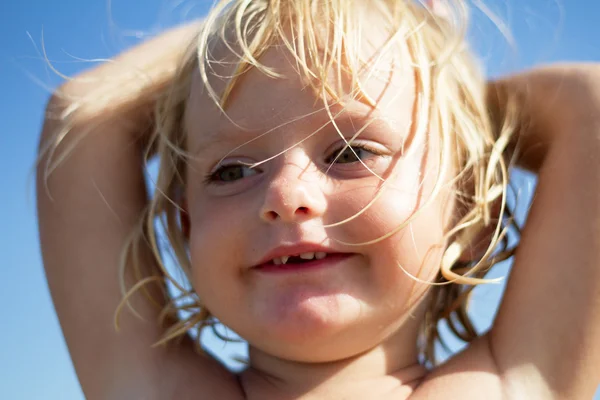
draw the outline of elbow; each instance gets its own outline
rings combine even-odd
[[[66,135],[69,129],[69,123],[67,114],[69,110],[69,105],[58,89],[49,98],[46,104],[42,129],[39,137],[38,144],[36,166],[39,176],[42,168],[47,167],[56,156],[56,152],[62,140]]]

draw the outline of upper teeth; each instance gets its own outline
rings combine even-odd
[[[302,253],[298,255],[301,259],[307,260],[311,260],[316,258],[318,260],[322,259],[326,257],[327,253],[323,252],[309,252],[305,253]],[[273,259],[273,263],[276,265],[286,264],[289,259],[292,256],[281,256],[283,257],[278,257]]]

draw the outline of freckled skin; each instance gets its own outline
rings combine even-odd
[[[204,94],[198,77],[194,80],[186,118],[190,149],[198,149],[199,158],[189,169],[186,193],[190,222],[190,244],[194,286],[203,302],[212,313],[248,341],[253,349],[278,357],[301,361],[327,361],[355,355],[383,342],[403,324],[406,343],[415,343],[421,313],[405,322],[409,310],[422,295],[426,285],[417,284],[402,272],[398,265],[422,279],[431,279],[437,271],[449,196],[445,192],[418,215],[406,229],[383,241],[370,245],[349,246],[341,243],[362,243],[380,238],[407,220],[428,199],[439,168],[428,154],[436,150],[437,142],[432,134],[426,148],[424,138],[412,137],[411,125],[415,85],[409,67],[398,67],[387,82],[374,78],[363,82],[366,91],[379,101],[377,110],[357,100],[346,99],[345,110],[335,121],[348,139],[367,121],[375,121],[357,138],[383,154],[364,153],[364,162],[371,172],[358,162],[333,165],[325,175],[328,165],[324,160],[344,145],[331,123],[312,135],[330,120],[310,90],[306,89],[281,51],[273,48],[260,60],[286,76],[276,81],[253,69],[234,90],[227,107],[227,114],[237,126],[218,113],[216,107]],[[323,244],[341,252],[353,252],[355,256],[332,267],[303,273],[269,275],[258,273],[250,268],[276,246],[300,241]],[[247,176],[230,183],[205,183],[201,174],[208,174],[218,161],[255,163],[280,154]],[[338,226],[325,227],[354,216],[370,203],[380,188],[384,192],[371,207],[354,220]],[[410,151],[403,153],[403,144],[411,139]],[[385,188],[375,174],[386,179]],[[416,349],[410,349],[411,357],[416,360]],[[333,104],[332,113],[342,110]]]
[[[413,311],[401,330],[397,330],[406,302],[414,287],[389,261],[398,259],[407,270],[425,278],[436,263],[424,257],[437,239],[440,215],[435,207],[419,215],[407,229],[382,244],[352,247],[362,258],[339,267],[339,273],[273,281],[249,273],[246,265],[280,242],[319,237],[355,242],[371,239],[406,218],[431,188],[427,173],[435,170],[435,140],[426,149],[418,141],[411,147],[424,156],[399,156],[396,163],[371,165],[373,170],[394,168],[399,174],[389,176],[387,191],[370,210],[343,227],[325,228],[326,224],[348,218],[372,199],[380,182],[351,169],[328,178],[318,174],[319,156],[337,137],[325,133],[264,167],[262,178],[217,191],[203,187],[204,172],[214,166],[211,159],[236,147],[217,128],[228,128],[209,103],[200,98],[196,81],[188,116],[191,145],[204,146],[204,157],[189,176],[186,198],[189,203],[194,271],[194,287],[217,316],[250,339],[250,367],[236,377],[210,357],[198,356],[186,336],[175,345],[151,347],[163,333],[160,325],[147,323],[159,318],[159,310],[148,302],[133,300],[145,321],[123,312],[123,330],[116,335],[111,322],[120,291],[116,268],[124,245],[147,207],[140,147],[132,145],[143,133],[129,127],[142,127],[151,109],[131,107],[132,96],[145,101],[164,91],[181,59],[182,44],[187,45],[197,30],[187,28],[162,35],[125,53],[115,62],[102,65],[63,85],[49,103],[40,149],[65,127],[55,116],[68,109],[78,122],[60,144],[73,150],[47,181],[47,159],[40,162],[38,173],[38,209],[41,242],[47,278],[74,365],[86,398],[322,399],[481,399],[530,398],[591,398],[597,389],[600,289],[599,217],[600,125],[600,70],[597,64],[562,66],[539,69],[487,85],[494,98],[498,88],[523,95],[524,129],[517,138],[522,151],[518,164],[539,173],[539,183],[504,298],[491,331],[448,362],[426,374],[412,349],[422,309]],[[274,155],[318,125],[307,119],[296,125],[278,126],[295,115],[303,115],[315,105],[291,79],[274,83],[255,75],[244,83],[255,91],[237,91],[229,109],[237,121],[260,130],[277,125],[280,129],[265,142],[233,155],[261,159]],[[365,138],[394,150],[410,118],[410,74],[401,74],[400,85],[393,86],[396,103],[384,100],[388,122],[400,132],[385,136],[386,129],[365,132]],[[100,102],[95,114],[75,108],[69,99],[115,92],[115,103]],[[114,77],[129,77],[132,70],[139,71],[145,87],[124,84],[125,93],[114,91]],[[344,358],[328,363],[298,363],[296,359],[330,360]],[[501,95],[491,101],[501,110],[508,107]],[[419,174],[426,178],[422,187],[416,184]],[[153,259],[142,247],[142,260]],[[137,279],[126,271],[125,281]],[[352,306],[361,305],[358,317]],[[353,131],[351,123],[341,129]]]

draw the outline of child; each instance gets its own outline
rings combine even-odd
[[[436,8],[409,1],[226,0],[218,2],[201,27],[190,26],[168,33],[61,87],[48,106],[50,116],[44,129],[38,182],[41,240],[49,284],[85,396],[92,399],[217,399],[590,398],[600,378],[600,141],[599,137],[600,71],[596,65],[544,69],[486,87],[464,42],[465,4],[457,1],[437,15]],[[508,166],[511,161],[539,173],[539,185],[500,310],[491,330],[478,338],[465,315],[468,287],[479,283],[490,266],[513,253],[496,249],[505,235]],[[204,352],[196,352],[187,331],[212,324],[216,318],[249,342],[248,368],[234,376]],[[157,217],[163,224],[169,247],[191,287],[183,301],[167,299],[164,282],[177,283],[166,271],[155,229]],[[438,320],[447,318],[470,347],[441,366],[432,354]],[[147,201],[143,176],[143,160],[156,155],[161,162],[154,195]],[[112,315],[119,308],[120,333],[114,332]],[[186,310],[191,317],[178,321],[177,310]]]

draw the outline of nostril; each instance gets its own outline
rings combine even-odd
[[[296,207],[294,212],[291,211],[295,208],[286,209],[282,209],[282,213],[274,210],[263,210],[261,216],[264,221],[273,222],[280,220],[284,220],[287,222],[296,221],[294,222],[299,222],[311,217],[314,212],[311,207],[300,206],[302,207]]]
[[[296,212],[297,213],[304,214],[308,214],[309,212],[308,208],[306,207],[299,207]]]
[[[276,220],[279,216],[276,212],[272,211],[268,211],[266,214],[267,219],[272,220]]]

